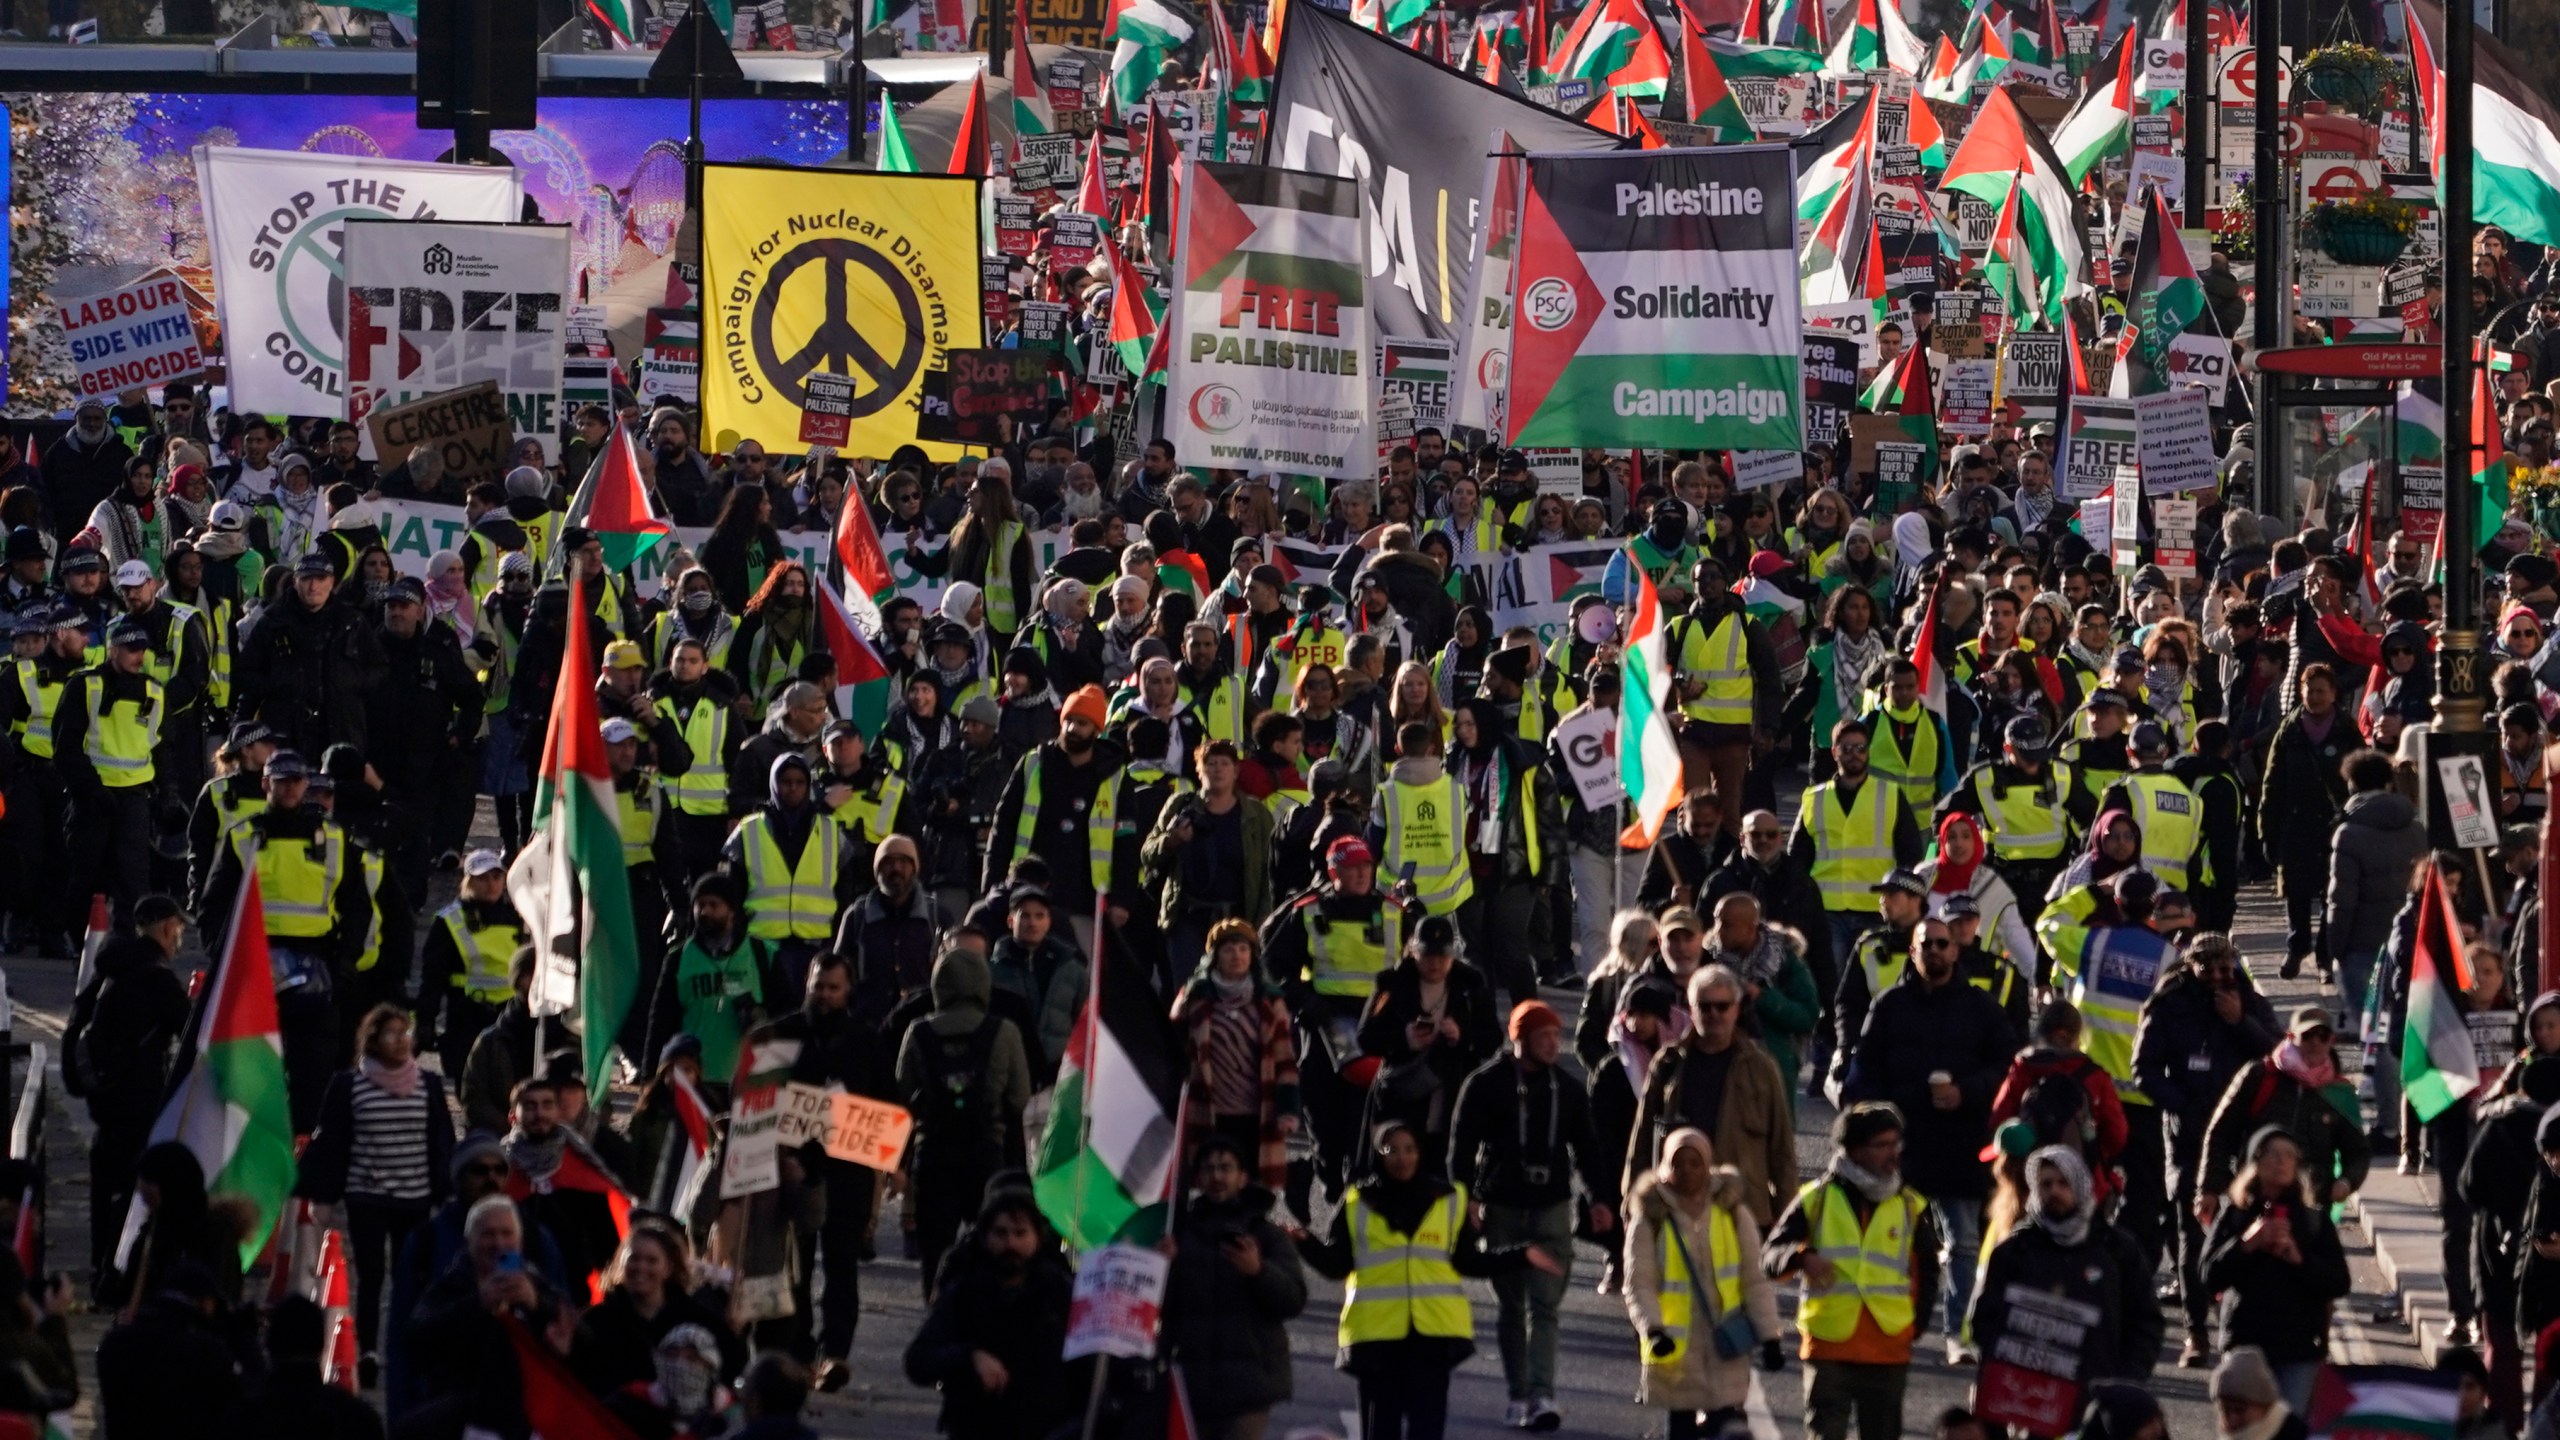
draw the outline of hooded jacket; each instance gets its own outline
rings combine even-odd
[[[2326,943],[2332,956],[2378,953],[2390,938],[2393,918],[2405,897],[2413,866],[2429,852],[2426,827],[2412,803],[2395,790],[2359,792],[2349,797],[2333,835],[2326,904]]]
[[[2011,1319],[2019,1312],[2013,1297],[2024,1293],[2086,1304],[2100,1319],[2079,1338],[2077,1382],[2085,1386],[2099,1379],[2146,1379],[2152,1372],[2164,1333],[2164,1316],[2150,1286],[2151,1266],[2130,1234],[2096,1217],[2087,1175],[2075,1177],[2085,1229],[2078,1239],[2067,1239],[2043,1219],[2027,1216],[1986,1253],[1982,1275],[1974,1290],[1966,1328],[1986,1363],[2011,1358],[2002,1354],[2006,1343],[2049,1354],[2052,1335],[2043,1325],[2020,1328],[2013,1341]],[[2035,1159],[2028,1164],[2031,1188],[2035,1178]],[[2050,1311],[2036,1317],[2049,1324]]]
[[[935,964],[930,982],[933,1008],[928,1016],[907,1026],[896,1060],[896,1083],[901,1101],[922,1119],[932,1112],[925,1106],[925,1091],[934,1074],[925,1048],[940,1041],[957,1041],[976,1034],[983,1025],[998,1024],[973,1092],[987,1101],[978,1111],[982,1132],[957,1138],[964,1146],[973,1140],[1013,1155],[1020,1153],[1020,1116],[1032,1093],[1023,1037],[1011,1023],[992,1019],[988,1011],[994,983],[986,961],[971,950],[950,951]],[[940,1137],[926,1137],[919,1128],[919,1158],[932,1154]]]
[[[1163,1333],[1176,1363],[1181,1364],[1195,1419],[1214,1429],[1224,1419],[1268,1410],[1292,1398],[1294,1369],[1287,1323],[1304,1311],[1309,1294],[1305,1271],[1296,1248],[1269,1218],[1274,1195],[1258,1185],[1248,1185],[1233,1199],[1218,1202],[1195,1194],[1181,1212],[1163,1305]],[[1226,1245],[1238,1235],[1256,1242],[1262,1265],[1252,1277],[1241,1274],[1227,1256]]]

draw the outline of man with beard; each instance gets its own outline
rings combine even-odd
[[[769,775],[769,800],[741,822],[723,847],[723,869],[741,887],[749,919],[747,933],[774,946],[773,978],[780,993],[767,996],[774,1009],[795,1008],[800,998],[794,991],[808,958],[832,939],[841,913],[861,879],[852,872],[847,832],[816,804],[811,765],[795,753],[774,760]]]
[[[264,416],[252,415],[241,430],[237,449],[230,462],[218,468],[211,478],[214,494],[250,505],[272,494],[279,480],[279,466],[275,463],[279,437],[273,426]],[[314,470],[315,483],[324,487],[333,483],[344,483],[347,477]]]
[[[621,1240],[610,1196],[621,1187],[589,1145],[562,1120],[559,1088],[546,1078],[520,1080],[511,1094],[514,1128],[500,1141],[509,1169],[505,1189],[526,1219],[547,1229],[559,1245],[563,1267],[562,1283],[574,1292],[583,1290],[612,1260]]]
[[[119,490],[133,451],[110,425],[107,407],[101,399],[89,398],[79,403],[71,427],[44,452],[40,471],[41,487],[57,538],[66,539],[78,531],[98,504]]]
[[[914,827],[907,783],[890,768],[886,751],[869,746],[858,723],[840,718],[829,723],[821,737],[827,769],[814,778],[813,789],[827,815],[845,830],[847,844],[846,869],[864,889],[874,870],[874,848]]]
[[[1123,924],[1131,910],[1130,895],[1114,883],[1126,871],[1119,854],[1122,747],[1100,740],[1108,703],[1098,686],[1085,686],[1069,697],[1061,711],[1059,737],[1026,754],[1008,781],[994,819],[982,879],[983,889],[996,889],[1019,857],[1037,854],[1050,868],[1049,888],[1059,908],[1070,916],[1081,950],[1093,954],[1093,914],[1096,898],[1108,896],[1111,923]]]
[[[894,1059],[877,1030],[854,1013],[855,968],[844,952],[820,952],[808,965],[802,1009],[777,1019],[771,1029],[775,1038],[800,1042],[790,1078],[832,1093],[846,1093],[895,1103]],[[868,1252],[876,1170],[831,1156],[814,1144],[803,1149],[802,1164],[821,1182],[823,1218],[817,1233],[818,1261],[825,1283],[818,1337],[820,1389],[842,1390],[852,1379],[850,1356],[860,1309],[859,1264]],[[904,861],[909,894],[913,895],[911,855]]]
[[[884,839],[872,854],[873,888],[846,912],[835,937],[833,952],[851,963],[857,995],[851,1004],[856,1016],[876,1030],[897,1005],[926,986],[939,936],[950,917],[920,882],[919,853],[914,841],[901,833]]]
[[[656,488],[675,525],[707,527],[715,521],[718,498],[707,461],[694,447],[691,428],[681,411],[666,405],[651,414],[649,426]]]
[[[1003,1440],[1048,1434],[1073,1415],[1074,1399],[1062,1362],[1073,1276],[1050,1239],[1032,1194],[1009,1188],[985,1200],[965,1254],[954,1257],[951,1275],[904,1354],[910,1382],[939,1388],[942,1397],[941,1428],[954,1440]]]
[[[1934,1208],[1901,1177],[1904,1119],[1891,1103],[1853,1104],[1833,1121],[1834,1156],[1825,1174],[1805,1185],[1781,1214],[1761,1249],[1762,1270],[1773,1280],[1802,1274],[1806,1291],[1797,1318],[1805,1369],[1807,1430],[1819,1440],[1846,1440],[1854,1416],[1860,1440],[1895,1440],[1903,1434],[1902,1412],[1912,1350],[1939,1290],[1938,1225]]]
[[[1203,739],[1224,739],[1241,747],[1249,740],[1246,683],[1234,665],[1231,649],[1218,625],[1207,621],[1194,621],[1185,627],[1181,662],[1177,669],[1180,691],[1201,724]]]

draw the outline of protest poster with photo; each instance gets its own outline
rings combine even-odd
[[[2140,486],[2139,453],[2133,401],[2095,397],[2075,397],[2069,412],[2069,430],[2065,440],[2060,488],[2063,497],[2076,503],[2090,501],[2116,483]]]
[[[222,327],[229,399],[235,410],[303,414],[344,414],[346,353],[337,298],[342,286],[341,239],[349,221],[365,219],[513,222],[522,212],[522,188],[513,168],[392,161],[370,156],[198,146],[193,156]]]
[[[1515,290],[1518,301],[1505,437],[1510,443],[1656,449],[1802,448],[1804,391],[1791,156],[1783,144],[1698,150],[1531,156]]]
[[[1196,161],[1184,168],[1176,233],[1176,287],[1164,323],[1172,332],[1166,396],[1167,429],[1177,451],[1214,467],[1279,467],[1297,473],[1349,479],[1375,474],[1373,357],[1366,260],[1368,226],[1356,180],[1255,166]]]
[[[77,372],[77,391],[82,398],[110,399],[126,389],[144,389],[197,375],[206,365],[189,307],[189,286],[173,275],[162,274],[118,290],[60,303],[55,310]]]
[[[357,219],[342,226],[343,321],[347,360],[344,418],[361,423],[371,410],[488,380],[497,384],[515,419],[517,432],[540,440],[546,460],[556,460],[561,430],[560,389],[572,288],[572,234],[569,226]]]

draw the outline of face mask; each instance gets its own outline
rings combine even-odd
[[[706,592],[696,592],[685,595],[680,603],[681,608],[688,617],[698,619],[706,617],[715,611],[719,603],[716,595]]]
[[[1586,610],[1577,622],[1577,635],[1584,641],[1595,645],[1606,643],[1615,637],[1616,626],[1614,617],[1606,607],[1591,607]]]
[[[1649,526],[1648,535],[1658,549],[1673,550],[1679,548],[1685,539],[1687,524],[1685,516],[1657,517]]]
[[[659,1382],[666,1394],[670,1405],[679,1415],[691,1417],[702,1414],[710,1409],[716,1382],[712,1372],[695,1357],[688,1355],[662,1355],[657,1366]]]

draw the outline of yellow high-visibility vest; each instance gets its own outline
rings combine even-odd
[[[892,775],[880,781],[876,795],[855,789],[848,799],[832,813],[832,818],[863,843],[876,845],[894,833],[895,818],[903,802],[906,787],[904,781]]]
[[[55,754],[52,737],[53,717],[66,684],[66,680],[45,681],[37,664],[32,661],[13,660],[19,686],[28,711],[27,718],[15,726],[23,752],[32,758],[49,759]]]
[[[1678,1238],[1676,1218],[1666,1218],[1657,1228],[1655,1239],[1662,1281],[1657,1300],[1663,1331],[1672,1341],[1670,1353],[1657,1356],[1647,1347],[1642,1354],[1642,1363],[1666,1373],[1678,1370],[1688,1349],[1694,1321],[1694,1277],[1684,1243]],[[1717,1317],[1738,1313],[1742,1306],[1741,1257],[1737,1230],[1731,1209],[1711,1203],[1709,1218],[1710,1271],[1717,1299]]]
[[[1809,1338],[1833,1344],[1846,1341],[1855,1333],[1861,1309],[1870,1314],[1887,1337],[1912,1333],[1916,1317],[1912,1294],[1913,1230],[1926,1202],[1907,1188],[1877,1207],[1862,1230],[1850,1192],[1826,1179],[1804,1185],[1798,1200],[1813,1214],[1815,1249],[1836,1270],[1832,1285],[1818,1287],[1805,1277],[1805,1298],[1798,1315],[1799,1326]]]
[[[1353,924],[1325,914],[1320,904],[1306,904],[1301,911],[1308,947],[1308,958],[1301,975],[1318,994],[1363,999],[1374,994],[1377,977],[1392,965],[1401,951],[1401,908],[1391,902],[1383,902],[1375,919]]]
[[[786,865],[766,815],[758,813],[741,822],[739,832],[748,873],[749,935],[768,940],[799,939],[824,941],[832,937],[837,916],[834,888],[842,855],[843,835],[838,825],[813,822],[796,867]]]
[[[323,824],[311,840],[263,835],[256,843],[255,864],[268,934],[293,939],[314,939],[328,934],[335,925],[334,899],[345,868],[345,836],[334,824]]]
[[[668,799],[678,813],[699,816],[725,815],[728,804],[723,753],[730,723],[729,709],[705,694],[695,697],[688,709],[681,709],[672,697],[655,701],[655,712],[677,726],[693,759],[687,772],[664,781]]]
[[[382,914],[380,895],[387,868],[382,854],[372,849],[359,846],[358,851],[361,860],[362,882],[367,900],[367,931],[354,968],[360,972],[373,970],[381,958]]]
[[[528,932],[519,924],[496,924],[474,927],[467,922],[460,899],[437,911],[465,965],[459,984],[463,995],[485,1004],[502,1005],[512,998],[511,965],[514,952],[528,941]]]
[[[981,579],[981,596],[985,609],[985,624],[992,629],[1009,633],[1016,628],[1019,620],[1019,598],[1014,593],[1011,553],[1015,545],[1025,533],[1025,527],[1015,520],[996,523],[985,575]]]
[[[1455,776],[1444,772],[1441,781],[1429,785],[1390,780],[1383,788],[1386,831],[1382,870],[1391,882],[1404,879],[1409,867],[1417,895],[1428,915],[1451,915],[1473,895],[1472,876],[1464,840],[1468,811],[1464,790]]]
[[[2155,875],[2166,888],[2185,890],[2190,886],[2190,860],[2197,855],[2201,807],[2191,789],[2177,778],[2158,771],[2138,771],[2127,775],[2122,783],[2131,802],[2131,813],[2142,834],[2140,866]],[[2209,883],[2214,878],[2208,873],[2200,878]]]
[[[90,723],[82,746],[102,785],[113,790],[150,785],[156,775],[152,753],[157,744],[165,706],[161,683],[143,676],[147,696],[138,706],[132,701],[107,702],[105,695],[106,676],[94,670],[83,673],[83,699]]]
[[[1874,907],[1873,890],[1895,867],[1893,848],[1895,803],[1901,793],[1889,782],[1871,773],[1859,783],[1856,794],[1845,808],[1839,799],[1839,781],[1828,782],[1806,789],[1801,802],[1799,823],[1815,840],[1815,858],[1811,870],[1828,912],[1863,912]]]
[[[651,863],[654,859],[653,847],[659,819],[665,808],[665,794],[650,777],[644,773],[633,788],[625,790],[617,786],[618,828],[625,868]]]
[[[1674,662],[1676,671],[1682,678],[1703,680],[1704,688],[1699,696],[1682,704],[1683,713],[1703,723],[1746,725],[1753,723],[1753,689],[1743,613],[1738,610],[1724,616],[1709,633],[1692,618],[1683,617],[1681,645]]]
[[[1106,774],[1097,790],[1087,826],[1089,877],[1096,895],[1109,893],[1118,831],[1116,811],[1120,791],[1119,776]],[[1042,752],[1035,750],[1028,759],[1024,794],[1015,829],[1010,862],[1032,852],[1042,804],[1043,774]]]
[[[1929,813],[1938,798],[1940,738],[1929,711],[1916,704],[1907,713],[1880,706],[1870,727],[1870,773],[1885,779],[1903,791],[1915,814]],[[1912,726],[1912,742],[1907,753],[1892,733],[1896,722]]]
[[[2067,843],[2064,812],[2062,808],[2063,787],[2050,768],[2037,784],[1999,785],[1995,773],[1975,787],[1983,806],[1987,841],[1995,858],[2009,860],[2047,860],[2061,857]]]
[[[1396,1232],[1362,1198],[1358,1186],[1345,1192],[1346,1227],[1353,1249],[1353,1269],[1347,1281],[1337,1339],[1341,1346],[1402,1339],[1414,1335],[1471,1340],[1472,1313],[1465,1287],[1452,1259],[1463,1228],[1467,1193],[1461,1185],[1430,1207],[1409,1235]]]

